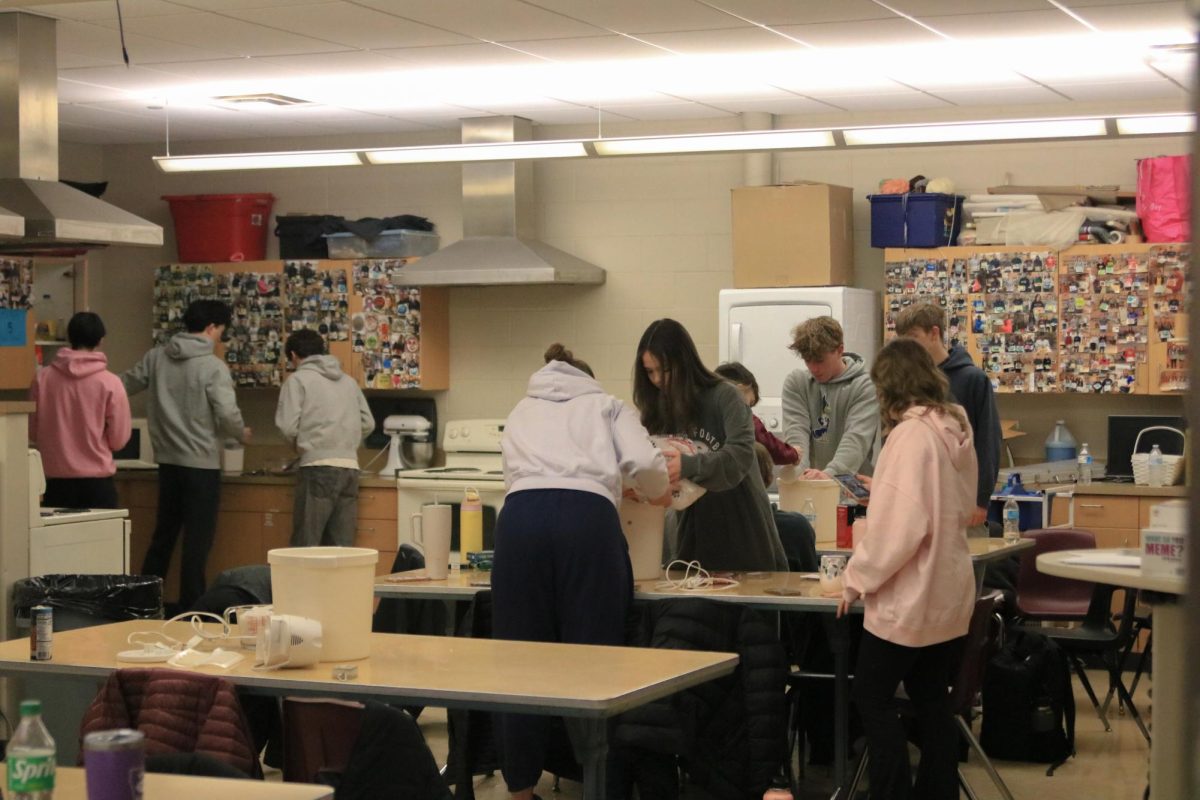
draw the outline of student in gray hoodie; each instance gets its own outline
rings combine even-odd
[[[228,305],[216,300],[194,300],[182,316],[186,332],[174,335],[166,344],[148,351],[138,364],[120,376],[128,396],[148,389],[150,396],[146,408],[152,446],[158,466],[159,493],[156,526],[141,572],[165,577],[180,529],[184,530],[179,603],[186,610],[205,590],[205,567],[215,533],[221,479],[220,456],[223,439],[249,440],[252,431],[244,425],[228,366],[213,352],[215,343],[221,340],[232,317]]]
[[[362,439],[374,429],[374,419],[363,394],[355,381],[344,373],[337,358],[327,354],[324,340],[317,331],[301,330],[290,335],[285,344],[285,352],[296,371],[281,387],[275,418],[276,425],[282,434],[299,451],[299,467],[294,497],[293,530],[290,546],[352,546],[355,539],[359,477],[357,450]]]
[[[839,323],[831,317],[823,316],[807,320],[794,328],[791,349],[803,359],[807,369],[796,369],[787,376],[781,391],[785,441],[801,452],[798,467],[804,479],[826,479],[838,474],[869,474],[879,436],[879,411],[875,391],[863,359],[857,354],[845,352],[843,332]]]

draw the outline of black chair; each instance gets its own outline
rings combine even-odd
[[[1122,676],[1123,654],[1133,646],[1137,591],[1096,583],[1087,615],[1079,626],[1068,628],[1036,628],[1037,632],[1046,636],[1060,646],[1066,654],[1106,731],[1112,730],[1106,715],[1108,706],[1114,693],[1125,706],[1148,743],[1150,735],[1135,705]],[[1099,658],[1108,672],[1109,680],[1108,696],[1103,704],[1099,702],[1086,674],[1084,661],[1086,657]],[[1114,623],[1111,611],[1113,593],[1118,590],[1124,593],[1123,606]]]

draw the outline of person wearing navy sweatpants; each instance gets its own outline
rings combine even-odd
[[[546,365],[531,376],[526,395],[507,418],[500,443],[507,495],[496,525],[492,581],[493,635],[496,639],[602,645],[624,644],[625,619],[632,597],[632,571],[618,510],[624,492],[663,505],[670,504],[668,458],[655,447],[634,411],[603,391],[587,364],[576,358],[559,343],[545,351]],[[532,800],[546,756],[549,719],[543,716],[502,714],[497,716],[502,771],[513,800]],[[678,472],[678,455],[671,463]]]
[[[585,491],[553,489],[521,491],[507,497],[497,522],[492,582],[494,639],[605,645],[624,645],[626,614],[632,598],[633,582],[627,546],[614,505],[601,495]],[[502,772],[509,787],[535,786],[543,768],[549,719],[544,716],[501,714],[499,718],[503,741]]]

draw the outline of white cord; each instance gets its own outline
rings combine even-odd
[[[163,622],[160,631],[131,632],[126,639],[129,644],[158,645],[178,650],[193,646],[203,640],[222,640],[230,638],[231,627],[228,619],[208,612],[189,611],[175,616]],[[188,620],[195,634],[185,643],[165,633],[167,625]],[[218,634],[205,632],[202,625],[204,616],[222,625],[222,632]],[[144,637],[158,637],[149,640]]]
[[[694,560],[689,562],[681,560],[673,560],[664,569],[664,580],[655,585],[655,590],[702,591],[717,591],[731,589],[739,586],[740,582],[731,578],[715,577],[702,567],[700,562]],[[684,572],[682,578],[672,578],[671,570],[678,565],[683,568]]]

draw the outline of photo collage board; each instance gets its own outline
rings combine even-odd
[[[362,299],[362,311],[353,314],[350,320],[352,351],[361,363],[364,388],[399,389],[418,388],[421,383],[421,288],[403,285],[403,268],[409,259],[373,259],[356,261],[353,265],[353,289]]]
[[[1172,393],[1189,391],[1188,348],[1186,325],[1186,311],[1190,302],[1191,283],[1188,279],[1190,255],[1190,247],[1186,244],[1173,245],[1157,245],[1151,249],[1148,259],[1151,291],[1151,338],[1155,345],[1165,349],[1160,370],[1150,378],[1154,383],[1153,388],[1161,392]]]
[[[33,268],[31,259],[17,258],[0,258],[0,309],[27,310],[32,309],[32,300]]]
[[[948,342],[963,345],[988,375],[996,392],[1057,392],[1057,348],[1056,255],[1051,250],[1017,250],[993,251],[971,248],[944,248],[919,254],[912,250],[897,251],[901,257],[893,259],[890,252],[885,267],[885,339],[895,336],[895,317],[910,304],[936,301],[946,309]]]
[[[1062,373],[1062,389],[1069,392],[1112,393],[1131,393],[1140,389],[1139,376],[1148,360],[1148,331],[1147,320],[1150,277],[1148,254],[1143,252],[1113,252],[1106,248],[1098,252],[1079,249],[1064,251],[1060,282]]]
[[[188,304],[197,299],[218,299],[230,305],[233,318],[225,339],[225,358],[236,386],[244,388],[281,386],[284,376],[284,344],[289,333],[306,328],[318,330],[328,342],[349,340],[349,277],[345,269],[320,270],[320,262],[290,261],[284,263],[283,272],[267,271],[229,272],[203,264],[178,264],[158,267],[154,291],[155,321],[153,338],[156,344],[163,344],[173,335],[183,330],[182,316]]]

